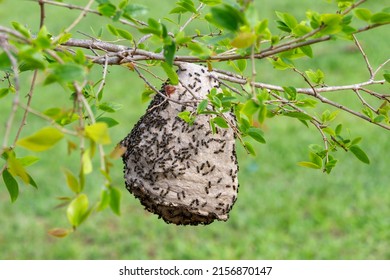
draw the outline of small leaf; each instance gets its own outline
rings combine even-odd
[[[96,123],[85,127],[85,130],[86,136],[95,142],[99,144],[110,144],[111,140],[108,133],[108,126],[106,123],[102,122],[98,122]]]
[[[30,32],[27,28],[20,23],[18,22],[12,22],[12,25],[14,29],[18,31],[24,36],[27,38],[30,38],[31,37]]]
[[[366,153],[357,145],[352,145],[349,149],[358,159],[364,163],[369,164],[370,162],[370,161]]]
[[[15,154],[12,152],[8,152],[7,154],[7,158],[8,170],[13,176],[17,176],[21,178],[22,179],[24,183],[28,184],[30,183],[30,179],[24,167],[21,163],[16,157],[15,159]]]
[[[10,91],[9,88],[1,88],[0,91],[0,98],[2,98],[6,96]]]
[[[248,142],[244,142],[244,145],[248,153],[249,152],[251,155],[256,156],[256,153],[252,145]]]
[[[118,32],[116,27],[110,24],[109,25],[108,23],[107,28],[111,34],[115,35],[113,36],[118,36]]]
[[[128,4],[124,9],[124,11],[127,16],[134,17],[144,15],[148,12],[148,7],[144,6],[145,5],[135,4]]]
[[[71,231],[72,230],[61,228],[53,228],[48,231],[48,235],[49,234],[55,237],[60,238],[66,237]]]
[[[222,128],[229,128],[229,126],[225,120],[226,119],[221,118],[223,117],[218,116],[214,118],[213,117],[212,122]]]
[[[116,6],[110,3],[103,3],[98,6],[98,10],[103,16],[110,17],[114,16],[116,12]]]
[[[257,37],[255,36],[257,35],[251,32],[241,32],[231,41],[231,45],[236,48],[247,48],[251,46],[255,41]]]
[[[248,135],[258,142],[261,143],[265,144],[266,142],[263,136],[263,133],[261,129],[254,127],[250,127],[246,132]]]
[[[194,115],[193,117],[192,114],[188,111],[185,111],[178,113],[178,117],[180,118],[187,123],[191,125],[194,123],[195,119]]]
[[[18,183],[7,169],[4,169],[3,174],[2,173],[3,180],[7,188],[12,202],[16,201],[17,197],[18,197],[19,191]]]
[[[303,167],[311,168],[315,169],[319,169],[322,167],[320,166],[319,166],[316,164],[312,162],[298,162],[298,166],[299,165]]]
[[[121,109],[122,109],[123,105],[118,103],[112,102],[103,102],[97,107],[101,110],[106,112],[113,113]]]
[[[44,151],[51,148],[52,147],[59,141],[64,137],[63,133],[56,129],[52,127],[45,127],[35,133],[34,134],[24,138],[18,140],[16,144],[19,146],[23,147],[30,150],[39,152],[40,151]]]
[[[90,149],[86,149],[82,155],[82,173],[84,174],[88,174],[92,172],[93,170],[93,168],[91,160]]]
[[[88,210],[89,204],[88,197],[84,194],[80,194],[74,199],[72,201],[69,205],[67,209],[67,216],[69,221],[72,226],[76,227],[80,225],[86,218],[88,215]]]
[[[222,3],[222,0],[201,0],[199,1],[207,5],[212,6],[217,5]]]
[[[299,119],[299,120],[308,121],[312,120],[312,117],[311,116],[306,114],[306,113],[294,111],[290,112],[283,113],[284,116],[286,116]]]
[[[207,107],[208,103],[208,101],[209,100],[205,99],[203,100],[198,104],[197,109],[197,113],[199,114],[205,111]]]
[[[171,84],[173,85],[177,85],[179,83],[179,79],[177,74],[173,69],[171,65],[170,65],[166,62],[162,62],[161,65],[163,69],[167,75],[169,79]]]
[[[118,188],[114,187],[113,187],[111,188],[110,189],[110,207],[113,212],[117,215],[119,216],[120,214],[120,208],[121,192]]]
[[[100,200],[97,206],[97,211],[101,211],[103,210],[109,205],[110,201],[110,197],[109,190],[107,189],[105,189],[101,191]]]
[[[171,41],[170,44],[165,44],[164,47],[163,55],[164,54],[165,61],[171,68],[173,65],[173,64],[175,56],[176,49],[176,45],[174,41]]]
[[[101,122],[106,123],[109,128],[110,128],[119,124],[119,122],[112,118],[108,117],[98,117],[100,118],[96,119],[97,122]]]
[[[375,24],[383,24],[390,23],[390,13],[382,12],[377,13],[373,14],[371,18],[370,19],[371,22]]]
[[[241,12],[233,7],[225,4],[226,5],[211,8],[211,15],[206,16],[206,20],[219,26],[223,28],[225,28],[231,31],[235,31],[239,29],[240,25],[244,24],[244,20]]]
[[[355,9],[355,15],[360,19],[368,22],[371,19],[372,15],[371,11],[369,9],[363,8],[357,8],[359,9]]]
[[[64,169],[64,172],[66,177],[66,181],[68,186],[70,190],[77,194],[78,193],[81,191],[80,185],[77,179],[70,170],[66,169]]]
[[[386,73],[383,75],[385,79],[389,84],[390,82],[390,73]]]
[[[241,73],[245,71],[247,66],[247,60],[243,59],[241,59],[237,61],[237,65],[239,70],[240,70]]]
[[[110,154],[110,158],[115,159],[119,158],[126,152],[127,148],[119,144],[118,144]]]
[[[133,37],[131,33],[123,29],[118,29],[117,27],[116,31],[119,36],[130,41],[132,41]]]

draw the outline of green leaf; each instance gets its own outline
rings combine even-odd
[[[260,105],[258,116],[258,121],[260,124],[264,123],[265,120],[267,116],[267,110],[268,112],[267,106],[263,105]]]
[[[21,178],[22,179],[24,183],[29,184],[30,182],[30,178],[26,171],[24,167],[19,160],[15,157],[15,153],[13,152],[7,152],[7,158],[8,170],[13,176],[17,176]]]
[[[108,189],[105,189],[101,191],[100,200],[97,206],[97,211],[101,211],[103,210],[109,205],[110,201],[110,194]]]
[[[121,196],[121,192],[119,189],[115,187],[111,187],[110,190],[110,204],[109,204],[111,209],[115,214],[119,216],[120,214],[120,206]]]
[[[122,110],[123,105],[118,103],[112,102],[103,102],[97,107],[101,110],[105,112],[112,113],[119,111],[121,108]]]
[[[368,20],[369,22],[372,16],[372,14],[370,10],[365,8],[359,8],[355,9],[355,15],[360,19],[368,22]]]
[[[66,169],[64,169],[64,171],[66,179],[67,185],[71,191],[77,194],[81,192],[82,190],[77,178],[76,178],[70,170]]]
[[[222,3],[222,0],[200,0],[200,2],[205,4],[211,6],[217,5]]]
[[[298,23],[295,17],[292,15],[288,13],[286,13],[276,12],[277,17],[291,30],[296,27],[296,26]]]
[[[106,123],[109,128],[113,127],[119,124],[119,122],[112,118],[108,117],[98,117],[100,118],[96,119],[97,122],[101,122]]]
[[[45,26],[42,26],[35,40],[34,41],[38,47],[39,47],[42,49],[46,49],[51,47],[51,39],[47,29]]]
[[[352,145],[349,149],[356,157],[357,158],[364,163],[369,164],[370,162],[370,161],[366,153],[357,145]]]
[[[248,153],[249,152],[252,156],[256,156],[256,153],[252,145],[248,142],[244,142],[244,145]]]
[[[171,43],[167,45],[168,44],[164,45],[163,52],[165,60],[165,61],[168,65],[172,67],[173,65],[174,60],[175,56],[176,49],[176,45],[174,41],[171,41]]]
[[[309,157],[312,163],[313,163],[321,168],[323,163],[322,160],[322,158],[316,153],[310,152],[309,155]]]
[[[298,166],[299,165],[303,167],[311,168],[315,169],[319,169],[322,167],[320,166],[319,166],[316,164],[312,162],[298,162]]]
[[[311,116],[307,114],[302,112],[293,111],[291,112],[287,112],[283,113],[284,116],[293,117],[291,118],[296,118],[303,121],[308,121],[312,120],[312,118]]]
[[[30,38],[31,36],[30,31],[24,26],[20,23],[16,22],[12,22],[12,25],[14,29],[18,31],[24,36],[27,38]]]
[[[18,140],[16,144],[17,145],[33,151],[38,151],[36,152],[44,151],[51,148],[52,147],[59,141],[64,137],[63,133],[56,129],[52,127],[45,127],[31,135],[27,137]]]
[[[135,17],[147,14],[149,10],[146,6],[138,4],[128,4],[124,9],[125,16],[126,15],[130,17]]]
[[[187,123],[191,125],[194,123],[195,119],[195,117],[191,114],[192,113],[188,111],[185,111],[178,113],[178,117],[180,118]]]
[[[56,64],[51,67],[53,67],[53,71],[51,75],[49,75],[45,81],[45,85],[53,82],[56,81],[60,83],[66,83],[83,80],[85,78],[86,74],[83,67],[80,65],[72,63],[67,63],[63,64]]]
[[[390,13],[383,12],[379,12],[372,15],[371,19],[370,19],[373,24],[383,24],[390,23]]]
[[[225,28],[231,31],[237,31],[241,25],[245,23],[244,19],[241,12],[233,7],[229,5],[224,4],[223,6],[213,7],[211,9],[211,15],[206,15],[206,20],[222,28]]]
[[[265,144],[266,142],[263,136],[263,133],[261,129],[254,127],[250,127],[246,132],[248,135],[258,142],[261,143]]]
[[[287,87],[283,87],[284,91],[288,96],[288,99],[291,100],[295,100],[297,96],[297,93],[296,88],[295,88],[291,86]]]
[[[205,99],[203,100],[198,104],[197,109],[197,113],[199,114],[205,111],[207,107],[208,103],[208,101],[209,100]]]
[[[389,83],[390,83],[390,73],[387,73],[383,74],[384,79]]]
[[[167,75],[169,79],[171,84],[173,85],[177,85],[179,83],[179,79],[177,74],[176,71],[173,70],[173,67],[166,62],[162,62],[161,65],[164,71]]]
[[[82,182],[83,176],[84,174],[88,174],[92,172],[93,171],[93,167],[91,159],[91,151],[90,149],[86,149],[82,155],[81,162],[82,160],[82,171],[80,174],[80,185],[83,186],[83,180]]]
[[[32,165],[38,161],[39,161],[39,158],[34,156],[24,156],[26,157],[18,158],[17,159],[20,163],[22,166],[26,167]]]
[[[334,34],[342,30],[342,28],[341,24],[343,16],[339,14],[325,14],[321,15],[321,20],[324,25],[325,23],[325,29],[324,27],[321,31],[321,33],[326,34]]]
[[[74,199],[72,201],[69,205],[67,209],[67,216],[69,221],[72,226],[76,227],[78,226],[85,220],[89,213],[88,209],[89,205],[88,197],[84,194],[80,194]]]
[[[115,35],[113,36],[117,36],[119,35],[116,27],[110,24],[107,24],[107,28],[111,34]]]
[[[319,69],[316,71],[314,71],[310,69],[310,70],[305,71],[305,73],[311,82],[315,83],[316,84],[322,84],[324,81],[324,73]]]
[[[244,105],[240,111],[241,113],[246,115],[250,120],[256,112],[259,108],[259,106],[254,100],[250,99],[244,104]]]
[[[110,17],[114,16],[116,13],[116,6],[110,3],[103,3],[98,6],[98,10],[103,16]]]
[[[229,128],[229,126],[225,120],[225,119],[219,116],[216,117],[210,120],[213,122],[213,123],[222,128]]]
[[[19,193],[19,189],[17,181],[14,178],[7,169],[4,169],[3,174],[2,173],[3,180],[6,186],[10,196],[12,202],[16,201],[17,198]]]
[[[239,59],[241,60],[237,60],[237,64],[238,68],[239,69],[241,73],[245,71],[247,66],[247,60],[243,59]]]
[[[131,33],[123,29],[118,29],[117,27],[116,31],[119,36],[130,41],[132,41],[133,37]]]
[[[108,133],[108,126],[106,123],[102,122],[98,122],[96,123],[85,127],[85,130],[86,136],[98,144],[110,144],[111,140]]]
[[[241,32],[231,41],[231,45],[236,48],[247,48],[251,46],[255,41],[257,37],[253,32]]]
[[[312,49],[310,45],[306,46],[304,46],[300,47],[300,50],[307,56],[311,58],[313,58],[313,53]]]
[[[1,88],[0,91],[0,98],[2,98],[6,96],[10,91],[9,88]]]

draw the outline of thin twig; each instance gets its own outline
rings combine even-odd
[[[179,28],[179,32],[182,32],[188,25],[189,24],[195,19],[199,16],[199,11],[205,6],[203,5],[205,4],[201,3],[196,10],[197,12],[198,13],[193,13],[187,21]]]
[[[38,73],[38,70],[35,70],[33,74],[32,80],[31,82],[30,89],[28,93],[27,98],[26,108],[23,115],[20,125],[14,139],[13,145],[15,145],[20,136],[21,133],[24,126],[25,126],[29,110],[28,109],[30,108],[34,90]]]
[[[89,9],[92,4],[95,0],[89,0],[89,1],[86,6],[82,9],[82,11],[79,16],[75,19],[73,23],[68,26],[63,32],[64,33],[68,33],[83,19],[88,12]]]
[[[357,46],[364,59],[365,62],[370,75],[370,79],[374,79],[374,74],[373,69],[369,61],[367,56],[360,43],[357,39],[355,35],[352,35],[354,40],[355,45]]]
[[[103,67],[103,70],[102,79],[100,83],[99,87],[96,93],[96,96],[98,96],[103,89],[105,85],[106,81],[106,78],[108,70],[108,63],[106,59],[106,62]]]
[[[364,98],[363,98],[359,92],[359,90],[357,89],[352,90],[354,91],[362,103],[364,105],[370,109],[372,111],[377,114],[378,114],[378,110],[377,110],[371,106],[371,105],[366,102]]]
[[[14,87],[15,91],[13,100],[11,112],[6,123],[6,129],[4,134],[3,145],[3,149],[9,148],[8,147],[8,142],[13,125],[14,119],[19,105],[20,99],[19,101],[20,95],[20,82],[19,77],[18,62],[17,60],[12,53],[9,48],[8,42],[0,38],[0,45],[3,49],[5,54],[6,54],[10,61],[12,66],[12,70],[14,74]]]
[[[31,0],[34,1],[39,1],[45,4],[51,5],[53,6],[57,6],[69,9],[70,10],[79,10],[83,11],[84,9],[87,13],[94,14],[100,16],[102,16],[102,14],[98,11],[90,9],[85,9],[85,7],[75,5],[71,4],[53,1],[45,0]],[[119,19],[118,21],[123,24],[133,27],[138,29],[140,27],[135,24],[129,21],[123,19]],[[147,24],[145,22],[135,19],[136,20],[134,21],[143,26],[147,26]]]

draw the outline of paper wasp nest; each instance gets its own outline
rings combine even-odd
[[[197,103],[192,103],[196,107],[185,106],[185,102],[204,99],[213,87],[218,88],[220,83],[212,78],[205,67],[187,63],[181,65],[178,71],[180,83],[174,87],[165,85],[160,92],[183,104],[172,102],[157,94],[152,101],[147,110],[127,137],[119,143],[127,149],[123,157],[126,188],[138,198],[147,210],[158,215],[166,222],[181,225],[209,224],[216,219],[226,221],[230,210],[237,199],[238,185],[237,175],[238,169],[235,147],[235,139],[232,128],[224,129],[218,128],[214,135],[210,129],[209,120],[213,115],[198,115],[193,125],[189,125],[176,115],[185,110],[191,111],[196,110]],[[226,118],[234,124],[235,120],[233,114],[226,114]]]

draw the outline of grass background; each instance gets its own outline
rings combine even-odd
[[[307,144],[320,143],[320,137],[313,127],[308,129],[292,119],[282,117],[268,120],[265,126],[267,145],[256,145],[257,157],[248,157],[240,147],[238,151],[240,170],[239,176],[240,186],[239,197],[227,222],[215,222],[209,226],[181,227],[167,224],[146,212],[137,200],[125,190],[122,175],[122,165],[119,160],[114,163],[112,174],[116,186],[122,187],[122,214],[119,218],[108,211],[92,215],[74,234],[64,239],[57,239],[49,236],[46,231],[55,226],[67,226],[65,211],[55,209],[57,195],[71,195],[65,184],[61,169],[63,165],[77,171],[78,163],[77,157],[66,157],[66,145],[60,145],[55,149],[43,154],[40,162],[29,169],[40,187],[38,191],[22,186],[20,198],[12,205],[2,180],[0,184],[0,259],[390,259],[390,204],[388,152],[390,148],[389,132],[341,113],[337,120],[344,123],[353,136],[363,135],[362,145],[373,162],[369,165],[363,164],[347,153],[339,152],[340,163],[330,175],[300,167],[296,163],[307,158]],[[368,79],[368,74],[363,60],[356,51],[352,42],[337,42],[331,41],[314,47],[316,59],[307,59],[301,62],[300,69],[321,69],[327,74],[326,83],[335,85],[355,83]],[[121,122],[111,130],[112,147],[125,136],[143,113],[147,105],[141,102],[140,95],[143,85],[132,72],[118,66],[110,68],[105,91],[105,99],[125,104],[124,109],[112,115]],[[11,21],[26,23],[33,31],[37,29],[39,12],[38,5],[30,1],[2,0],[0,4],[0,24],[9,26]],[[284,1],[266,0],[259,3],[259,15],[275,19],[274,11],[288,11],[303,20],[305,10],[332,11],[325,1],[294,0]],[[389,29],[384,27],[359,36],[374,68],[384,61],[388,52]],[[303,86],[302,79],[292,72],[274,71],[264,60],[258,63],[258,80],[268,83]],[[57,86],[45,87],[37,86],[33,108],[50,108],[69,100],[64,90]],[[50,32],[57,32],[76,17],[78,12],[47,6],[47,21]],[[173,1],[148,1],[139,1],[150,7],[149,17],[160,17],[170,10]],[[108,22],[98,16],[88,16],[76,30],[91,34],[91,26],[95,31]],[[87,186],[89,194],[96,197],[101,189],[101,178],[97,175],[91,175]],[[4,124],[10,110],[11,96],[0,100],[0,122]],[[31,116],[22,135],[27,135],[45,123]],[[347,97],[353,93],[339,92],[329,94],[350,105],[354,98]],[[367,6],[376,10],[380,9],[380,1],[368,1]],[[27,93],[30,76],[26,75],[22,94]],[[4,125],[0,129],[0,135],[4,135]],[[22,155],[27,151],[20,150],[17,155]],[[75,33],[75,37],[84,38],[81,34]],[[95,67],[96,74],[100,74],[100,69]],[[88,1],[72,1],[79,4]]]

